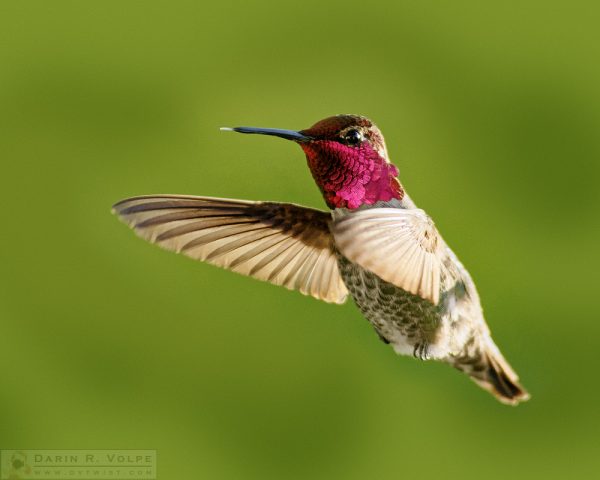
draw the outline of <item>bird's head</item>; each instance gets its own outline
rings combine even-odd
[[[378,128],[366,117],[355,115],[337,115],[321,120],[308,129],[298,131],[249,127],[238,127],[229,129],[242,133],[271,135],[295,141],[304,150],[312,175],[323,194],[325,200],[330,208],[343,208],[356,209],[362,205],[402,198],[404,193],[398,179],[398,169],[389,161],[383,136]]]

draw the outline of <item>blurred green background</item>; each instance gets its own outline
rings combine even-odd
[[[159,479],[192,478],[223,479],[506,478],[595,478],[600,467],[599,298],[600,39],[598,2],[502,1],[275,2],[107,1],[1,2],[0,9],[0,179],[4,218],[0,238],[0,444],[3,448],[158,449]],[[136,194],[177,193],[287,201],[324,207],[299,148],[281,140],[220,133],[219,126],[250,125],[300,129],[335,113],[362,113],[380,125],[409,194],[429,213],[476,280],[494,336],[534,397],[519,408],[506,408],[450,367],[398,357],[375,334],[352,304],[336,307],[175,255],[143,242],[109,213],[111,204]]]

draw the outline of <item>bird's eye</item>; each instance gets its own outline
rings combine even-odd
[[[364,140],[364,136],[363,135],[360,131],[355,129],[351,129],[344,134],[343,139],[346,144],[354,146],[359,144]]]

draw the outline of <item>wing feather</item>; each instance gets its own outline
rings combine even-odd
[[[141,237],[166,249],[246,275],[292,289],[328,302],[343,303],[348,293],[338,270],[332,235],[329,228],[331,217],[329,213],[290,204],[267,202],[255,202],[204,197],[169,195],[158,195],[129,198],[116,204],[112,210]]]
[[[384,280],[415,295],[419,295],[435,304],[439,302],[441,277],[444,273],[444,243],[430,218],[419,209],[374,208],[334,216],[332,230],[336,246],[345,257],[377,275]]]

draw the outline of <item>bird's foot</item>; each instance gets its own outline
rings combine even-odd
[[[381,341],[382,341],[386,344],[388,344],[391,342],[378,330],[376,330],[376,332],[378,335]]]
[[[429,344],[426,340],[423,340],[423,341],[415,344],[413,352],[413,356],[421,360],[428,360],[430,359],[429,350]]]

